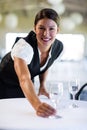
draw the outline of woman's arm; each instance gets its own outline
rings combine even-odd
[[[39,89],[38,95],[44,95],[48,97],[49,99],[49,93],[47,92],[45,87],[47,75],[48,75],[48,70],[46,70],[43,74],[39,75],[40,86]]]
[[[38,116],[47,117],[51,115],[55,114],[55,109],[53,108],[49,105],[45,103],[43,103],[41,102],[36,94],[35,90],[34,89],[34,85],[31,79],[31,76],[29,71],[27,65],[24,60],[20,59],[21,58],[14,57],[14,67],[19,80],[20,85],[23,92],[25,96],[34,108],[35,109]]]
[[[14,60],[14,64],[15,70],[17,74],[21,88],[24,93],[25,97],[27,97],[27,100],[28,98],[31,104],[32,104],[34,108],[37,108],[37,104],[40,104],[41,103],[38,98],[35,92],[32,81],[31,80],[31,76],[28,69],[27,65],[24,60],[23,60],[19,58],[16,58],[15,56]]]

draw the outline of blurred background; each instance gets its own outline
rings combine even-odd
[[[82,84],[86,82],[87,82],[87,0],[0,0],[0,59],[10,50],[14,42],[16,36],[20,35],[23,36],[27,35],[28,32],[33,29],[33,26],[34,18],[37,12],[43,8],[49,7],[54,9],[57,11],[61,18],[60,28],[60,32],[57,36],[57,38],[64,42],[64,53],[60,61],[55,62],[55,66],[50,67],[51,72],[50,70],[48,77],[48,81],[52,78],[54,81],[56,76],[59,81],[66,81],[70,80],[74,78],[79,78]]]

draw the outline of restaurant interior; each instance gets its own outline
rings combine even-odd
[[[10,51],[16,37],[17,36],[21,35],[22,36],[27,35],[27,33],[31,30],[33,30],[33,24],[34,18],[36,14],[40,9],[45,8],[52,8],[56,10],[60,16],[61,20],[60,25],[60,31],[57,37],[59,40],[63,41],[65,49],[64,47],[64,53],[60,60],[61,61],[56,61],[54,66],[51,67],[48,76],[48,81],[51,80],[57,80],[63,82],[67,82],[75,78],[79,79],[82,85],[87,82],[87,0],[0,0],[0,61],[4,55],[8,52]],[[36,83],[38,83],[38,77],[36,77]]]

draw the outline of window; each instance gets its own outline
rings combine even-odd
[[[6,53],[10,51],[12,47],[13,43],[14,44],[16,37],[24,37],[28,34],[26,33],[7,33],[6,36]]]
[[[58,34],[57,37],[57,39],[61,40],[63,42],[64,48],[64,52],[61,59],[64,60],[79,60],[83,58],[84,54],[85,39],[83,35],[79,34]]]

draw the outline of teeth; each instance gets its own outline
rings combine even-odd
[[[45,41],[49,41],[49,39],[42,39]]]
[[[51,39],[42,39],[45,41],[49,41]]]
[[[42,38],[45,40],[50,40],[47,38]]]
[[[44,39],[42,40],[48,41],[50,39]]]

